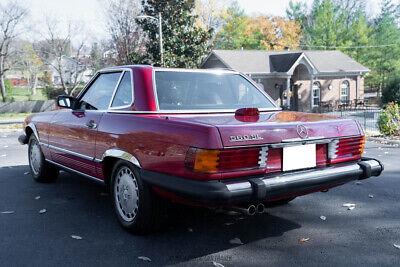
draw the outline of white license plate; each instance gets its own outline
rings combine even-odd
[[[306,168],[311,168],[316,166],[316,144],[310,144],[306,145],[295,146],[283,147],[283,171],[287,171]]]

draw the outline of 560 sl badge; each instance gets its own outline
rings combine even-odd
[[[262,140],[264,139],[257,134],[253,134],[251,135],[244,135],[230,136],[230,142],[236,142],[251,141],[258,140]]]

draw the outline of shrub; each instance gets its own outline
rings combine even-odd
[[[382,94],[382,101],[383,103],[396,102],[394,101],[400,102],[400,77],[396,77],[390,80],[389,79],[387,86],[383,89]]]
[[[400,120],[399,105],[395,102],[389,102],[385,108],[380,114],[378,121],[378,125],[381,133],[385,135],[399,135],[400,131]]]
[[[10,81],[7,79],[4,80],[4,81],[6,93],[7,96],[10,96],[13,92],[14,87],[13,86],[11,82],[12,81]]]

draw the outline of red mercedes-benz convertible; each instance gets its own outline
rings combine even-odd
[[[69,96],[58,96],[56,111],[40,113],[27,118],[24,127],[25,133],[18,138],[21,143],[29,145],[29,163],[33,179],[42,182],[55,181],[60,169],[77,173],[106,185],[111,191],[113,205],[119,221],[123,227],[137,233],[151,231],[158,224],[162,208],[168,200],[186,204],[237,210],[248,214],[263,213],[265,203],[277,202],[284,203],[298,196],[331,188],[351,181],[380,175],[384,167],[378,160],[362,157],[365,139],[363,130],[357,121],[316,114],[282,111],[267,94],[245,75],[231,70],[197,70],[158,68],[147,66],[124,66],[104,69],[98,72],[76,98]]]

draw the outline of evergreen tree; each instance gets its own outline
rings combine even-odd
[[[163,55],[164,61],[163,66],[170,67],[179,67],[190,68],[197,67],[208,51],[210,46],[209,40],[211,39],[212,33],[201,28],[196,25],[196,20],[197,16],[194,14],[195,0],[148,0],[142,1],[143,9],[143,14],[157,18],[161,12],[162,20],[163,47],[164,51]],[[147,52],[137,56],[141,62],[154,65],[161,66],[161,62],[159,42],[159,34],[158,21],[151,19],[144,19],[138,18],[137,21],[148,35],[148,40],[145,46]]]
[[[245,37],[245,33],[247,25],[247,22],[249,18],[245,15],[244,10],[240,8],[236,1],[228,8],[224,17],[224,23],[220,31],[216,36],[216,40],[214,46],[217,49],[240,49],[243,47],[248,47],[249,40]]]

